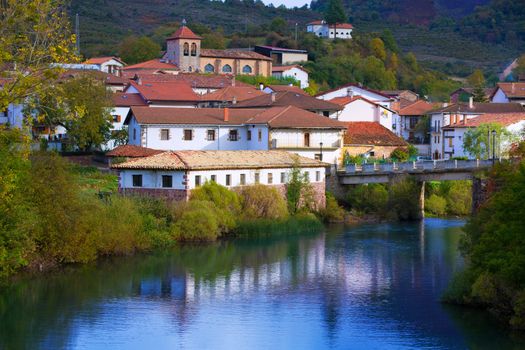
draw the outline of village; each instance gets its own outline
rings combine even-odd
[[[84,74],[98,74],[111,93],[112,105],[106,106],[112,117],[111,135],[121,135],[118,140],[111,138],[97,147],[106,154],[109,163],[118,158],[111,168],[120,173],[119,188],[124,193],[151,194],[168,198],[188,199],[191,190],[210,180],[231,188],[258,183],[273,186],[286,184],[286,174],[297,160],[302,171],[308,173],[309,166],[315,168],[309,180],[318,184],[318,198],[324,198],[325,177],[352,163],[417,160],[477,159],[483,155],[470,153],[464,148],[465,133],[483,125],[498,125],[517,138],[525,123],[525,82],[501,82],[496,88],[486,92],[486,102],[474,102],[473,90],[461,89],[453,93],[448,103],[428,101],[410,90],[376,91],[354,81],[313,96],[307,93],[309,72],[300,65],[308,61],[308,51],[257,45],[253,50],[238,49],[216,50],[201,49],[201,38],[183,21],[181,27],[166,39],[166,52],[159,58],[127,66],[119,57],[93,57],[80,64],[57,63],[65,80]],[[59,151],[75,151],[63,126],[37,123],[32,123],[31,135],[36,144],[45,141],[47,148]],[[331,29],[323,20],[308,24],[307,31],[326,39],[352,40],[352,25],[344,22]],[[0,116],[0,123],[12,128],[23,128],[28,118],[24,104],[11,104]],[[492,131],[487,143],[494,149],[485,151],[485,157],[505,157],[513,143]],[[241,81],[240,76],[285,78],[293,82],[280,85],[250,85]],[[284,156],[285,151],[300,157],[294,158]]]

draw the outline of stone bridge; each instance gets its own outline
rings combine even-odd
[[[463,180],[473,180],[472,192],[473,198],[473,212],[484,200],[484,186],[481,179],[475,177],[474,174],[479,171],[488,169],[493,166],[494,160],[455,160],[437,161],[427,161],[392,163],[387,163],[383,164],[377,163],[364,164],[360,165],[354,164],[347,165],[344,169],[337,171],[337,181],[339,186],[355,185],[373,183],[392,183],[410,177],[416,180],[421,186],[419,201],[421,218],[424,217],[425,181],[432,181]]]

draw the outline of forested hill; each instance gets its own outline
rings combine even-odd
[[[379,33],[390,28],[403,52],[413,52],[423,64],[451,75],[463,77],[471,73],[474,67],[483,69],[489,73],[496,73],[525,50],[525,8],[522,1],[507,0],[343,0],[349,19],[355,26],[355,34]],[[117,54],[119,45],[127,35],[147,35],[162,45],[163,35],[175,30],[184,17],[193,28],[200,24],[221,31],[227,36],[245,39],[229,41],[228,45],[264,43],[272,31],[269,25],[273,19],[280,17],[286,20],[290,33],[294,30],[297,22],[299,32],[304,31],[306,22],[323,17],[322,11],[329,0],[314,0],[309,10],[307,6],[291,9],[283,7],[265,6],[261,0],[229,0],[221,1],[199,0],[72,0],[71,14],[79,13],[80,21],[82,52],[87,56],[107,54]]]

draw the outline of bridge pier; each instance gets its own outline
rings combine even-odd
[[[418,201],[419,206],[418,215],[418,219],[422,221],[425,217],[425,186],[426,182],[424,181],[420,181],[422,182],[418,182],[419,188],[420,186],[420,191]]]

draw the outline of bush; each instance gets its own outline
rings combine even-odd
[[[172,228],[173,238],[178,241],[215,241],[220,235],[221,231],[220,229],[217,209],[212,202],[194,200],[183,205],[179,208],[179,212],[176,217],[176,221]]]
[[[323,228],[322,224],[313,213],[301,213],[283,220],[258,219],[240,222],[236,231],[239,236],[252,236],[281,235],[287,235],[311,233],[317,233]]]
[[[420,189],[417,183],[410,179],[408,179],[390,185],[389,190],[388,211],[389,209],[388,215],[391,219],[400,220],[415,220],[420,219],[419,197],[420,193]]]
[[[404,162],[408,161],[410,155],[409,154],[405,149],[401,148],[397,148],[391,153],[390,158],[398,162]]]
[[[242,187],[239,192],[241,198],[242,208],[242,216],[244,220],[257,219],[285,219],[288,215],[287,205],[282,195],[276,188],[258,184],[256,185]]]
[[[367,213],[375,213],[381,215],[385,213],[388,202],[388,192],[385,185],[381,184],[370,184],[366,185],[359,185],[350,190],[347,195],[348,202],[353,209]]]
[[[433,193],[430,197],[425,200],[425,210],[431,214],[439,216],[442,216],[446,214],[447,203],[446,199],[443,198]]]
[[[452,215],[465,216],[470,214],[472,209],[472,185],[470,181],[451,181],[452,183],[450,186],[447,197],[446,196],[447,204],[447,212]]]
[[[320,211],[320,214],[324,221],[331,222],[340,222],[344,221],[345,214],[345,210],[340,206],[334,196],[330,192],[326,192],[326,204],[325,208]]]

